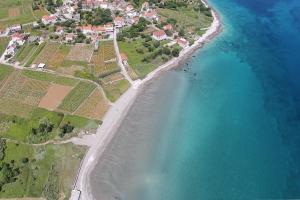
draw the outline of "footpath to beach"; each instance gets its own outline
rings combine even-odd
[[[149,74],[142,80],[133,81],[131,86],[111,107],[104,117],[103,124],[99,127],[95,135],[86,136],[81,139],[74,140],[73,143],[80,144],[86,144],[90,146],[90,147],[81,164],[78,176],[76,179],[72,193],[79,195],[81,200],[91,200],[94,198],[92,196],[89,178],[94,167],[107,146],[113,138],[115,133],[121,124],[123,120],[133,104],[139,92],[143,87],[143,85],[157,76],[160,72],[171,69],[173,67],[177,66],[190,56],[193,52],[201,47],[205,43],[209,41],[217,35],[222,29],[219,17],[216,12],[212,10],[212,14],[214,19],[211,25],[203,35],[191,46],[181,51],[179,57],[175,58],[164,64],[159,67]]]

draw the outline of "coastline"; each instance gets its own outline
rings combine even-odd
[[[113,138],[115,133],[120,126],[134,102],[137,96],[142,89],[144,85],[157,76],[162,72],[178,66],[187,59],[194,54],[194,52],[200,48],[216,36],[222,31],[222,25],[220,19],[220,17],[216,11],[212,8],[212,14],[214,19],[211,25],[207,31],[191,46],[181,51],[179,57],[171,59],[171,60],[155,69],[155,70],[151,72],[142,80],[135,81],[132,85],[117,101],[109,110],[106,114],[103,119],[103,123],[97,130],[96,134],[92,136],[90,147],[83,160],[82,161],[79,173],[76,181],[74,187],[75,190],[81,191],[81,195],[80,199],[86,200],[93,199],[89,182],[89,177],[91,172],[97,163],[97,161],[104,151],[106,147],[110,142]],[[207,5],[206,1],[203,2]]]

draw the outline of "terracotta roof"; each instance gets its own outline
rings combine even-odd
[[[126,54],[122,53],[120,54],[121,58],[122,61],[127,60],[128,60],[128,58]]]
[[[174,27],[170,24],[168,24],[164,26],[163,29],[166,30],[172,30],[173,28]]]
[[[157,37],[160,37],[166,35],[165,31],[163,30],[160,30],[153,32],[153,35]]]

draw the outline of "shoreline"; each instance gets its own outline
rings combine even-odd
[[[97,162],[108,145],[113,138],[116,132],[120,126],[123,120],[126,116],[131,107],[134,103],[139,93],[143,88],[144,85],[155,78],[162,72],[166,71],[179,66],[193,55],[196,50],[200,49],[203,45],[211,40],[216,36],[222,31],[222,25],[218,13],[212,8],[213,21],[211,25],[207,31],[192,45],[181,51],[179,56],[170,60],[164,64],[160,66],[150,73],[142,80],[135,81],[132,85],[111,107],[105,115],[103,119],[103,123],[97,130],[96,134],[92,136],[93,138],[90,147],[82,161],[80,167],[79,172],[76,178],[73,189],[81,192],[81,196],[80,199],[87,200],[93,199],[89,182],[89,177]],[[207,4],[208,6],[207,1],[203,1]]]

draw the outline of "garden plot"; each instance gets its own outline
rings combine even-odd
[[[75,113],[77,115],[89,118],[98,119],[102,119],[102,118],[108,109],[108,105],[102,93],[99,89],[96,89],[83,103],[78,109]]]
[[[68,60],[74,61],[89,62],[91,58],[93,53],[93,49],[92,45],[80,44],[75,44],[71,49],[66,58]]]

